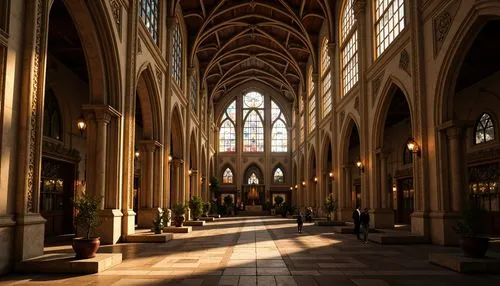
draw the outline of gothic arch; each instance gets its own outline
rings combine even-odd
[[[159,94],[151,64],[143,64],[139,70],[136,89],[142,111],[143,129],[143,133],[144,139],[151,139],[159,141],[157,142],[162,142],[161,113]]]
[[[340,139],[339,147],[338,152],[340,152],[339,157],[341,164],[348,164],[348,153],[350,137],[354,127],[358,130],[358,134],[360,135],[360,144],[362,144],[363,140],[360,133],[360,126],[359,124],[353,115],[349,113],[347,114],[339,137]]]
[[[245,170],[243,178],[243,183],[244,185],[248,184],[248,179],[251,174],[254,173],[257,177],[259,181],[259,184],[264,184],[264,179],[265,179],[263,171],[262,173],[262,168],[258,165],[259,164],[253,163],[249,165]]]
[[[170,141],[171,149],[171,156],[175,158],[182,159],[184,158],[184,135],[183,137],[184,131],[182,121],[182,117],[178,106],[176,105],[173,109],[172,113],[171,126],[171,143]]]

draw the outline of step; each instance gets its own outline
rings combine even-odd
[[[192,227],[190,226],[174,227],[176,226],[168,226],[170,227],[165,227],[164,230],[165,233],[189,233],[192,231]]]
[[[203,226],[205,225],[205,221],[203,220],[198,220],[194,221],[186,221],[182,224],[185,226]]]
[[[215,220],[215,218],[213,217],[201,217],[200,220],[202,220],[206,222],[214,222]]]
[[[269,212],[267,211],[238,211],[237,214],[239,216],[269,216]]]
[[[314,225],[319,226],[344,226],[346,225],[345,222],[339,221],[315,221]]]
[[[171,233],[166,233],[156,234],[152,232],[139,232],[141,233],[130,234],[125,237],[125,241],[128,243],[165,243],[173,239],[173,234]]]
[[[368,240],[376,243],[383,244],[401,244],[405,245],[410,244],[424,244],[429,242],[424,236],[420,235],[412,234],[408,232],[404,232],[402,233],[379,233],[373,234],[368,236]]]
[[[460,273],[475,274],[481,273],[482,274],[500,274],[500,254],[496,253],[487,253],[484,258],[470,258],[466,257],[461,253],[429,253],[429,262],[436,265],[447,268]]]
[[[122,262],[122,253],[97,253],[94,258],[75,260],[75,253],[52,253],[22,261],[16,265],[17,272],[26,273],[47,273],[70,274],[90,274],[102,272],[115,266]]]

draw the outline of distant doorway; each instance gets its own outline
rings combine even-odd
[[[413,179],[412,177],[397,180],[398,184],[396,198],[396,222],[400,224],[410,224],[411,222],[410,216],[414,209],[414,194]]]
[[[42,160],[42,168],[40,192],[40,204],[41,214],[47,221],[45,227],[45,236],[53,236],[74,233],[73,224],[73,205],[72,201],[75,194],[75,189],[74,185],[75,179],[75,164],[43,157]]]

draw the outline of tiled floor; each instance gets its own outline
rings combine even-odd
[[[33,275],[11,275],[0,279],[0,284],[5,285],[43,284],[56,286],[61,285],[308,285],[352,285],[365,286],[407,285],[412,286],[459,285],[500,285],[500,276],[484,276],[461,275],[432,265],[427,262],[427,256],[429,252],[458,250],[430,245],[389,246],[358,242],[352,235],[341,235],[332,233],[331,228],[306,225],[302,234],[298,234],[293,220],[267,217],[253,217],[241,218],[236,217],[222,219],[202,227],[195,227],[191,234],[175,234],[174,240],[164,244],[124,244],[101,247],[100,252],[122,252],[124,259],[123,263],[107,271],[95,275],[75,276]],[[46,252],[63,251],[71,251],[69,247],[48,247]]]

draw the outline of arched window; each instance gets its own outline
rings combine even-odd
[[[194,75],[191,77],[190,88],[190,100],[191,110],[195,113],[197,113],[197,79],[196,75]]]
[[[43,129],[43,135],[57,140],[62,140],[62,122],[61,115],[58,103],[53,91],[50,89],[45,92],[44,110]]]
[[[236,112],[236,103],[234,100],[227,108],[223,117],[221,121],[219,136],[219,152],[236,152],[236,134],[235,130]]]
[[[230,168],[226,168],[226,169],[223,174],[223,184],[232,184],[233,182],[233,173]]]
[[[287,152],[288,140],[287,142],[288,136],[286,124],[286,120],[279,107],[274,101],[271,101],[271,118],[272,122],[271,123],[272,127],[271,134],[271,152]]]
[[[147,30],[149,31],[154,41],[154,42],[158,44],[159,38],[158,28],[159,10],[158,0],[140,0],[140,7],[139,14],[145,25]]]
[[[325,37],[322,43],[321,54],[321,70],[322,92],[322,107],[323,107],[322,111],[323,117],[327,115],[331,110],[332,108],[331,82],[331,78],[330,59],[328,48],[328,39],[329,38]]]
[[[300,127],[300,143],[304,142],[305,133],[304,128],[305,130],[305,118],[304,111],[301,115],[300,122],[299,121]]]
[[[274,172],[273,176],[273,180],[275,184],[283,184],[284,182],[284,175],[282,169],[278,167]]]
[[[375,20],[376,44],[376,57],[380,56],[385,50],[394,40],[405,27],[405,17],[404,0],[375,0]]]
[[[342,77],[342,87],[343,95],[346,95],[357,82],[358,80],[358,39],[356,23],[353,7],[353,0],[346,0],[345,5],[342,11],[341,24],[341,55]]]
[[[259,184],[259,179],[255,173],[252,173],[248,178],[248,184]]]
[[[316,98],[314,82],[312,78],[312,68],[310,68],[308,78],[309,76],[309,87],[310,85],[309,93],[309,97],[308,112],[309,116],[308,120],[309,124],[309,132],[311,132],[315,129],[316,125]]]
[[[263,124],[264,120],[264,96],[257,92],[250,92],[243,96],[243,115],[244,119],[243,136],[243,152],[264,152],[264,128]]]
[[[480,117],[475,126],[475,144],[478,144],[487,142],[491,141],[495,139],[494,129],[494,125],[493,121],[491,117],[488,113],[483,113]]]
[[[172,64],[171,62],[172,70],[172,77],[176,83],[180,86],[181,86],[182,73],[182,39],[180,26],[178,22],[176,22],[175,27],[173,32],[172,47]]]
[[[413,164],[413,154],[408,148],[406,144],[403,147],[403,165]]]

